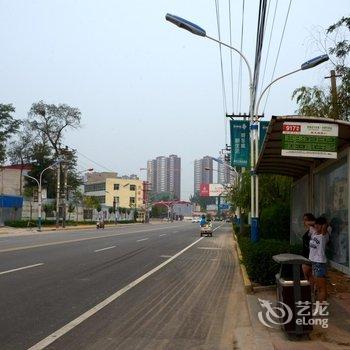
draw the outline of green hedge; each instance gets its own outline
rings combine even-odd
[[[262,285],[268,285],[275,284],[275,275],[279,269],[279,265],[271,258],[275,255],[283,253],[288,253],[301,254],[301,245],[291,245],[286,241],[271,239],[262,239],[257,243],[253,243],[248,237],[238,236],[238,241],[242,254],[243,263],[251,280]]]
[[[261,238],[272,239],[284,240],[289,241],[290,233],[290,207],[289,203],[277,203],[279,204],[274,204],[262,209],[260,217],[260,224]]]

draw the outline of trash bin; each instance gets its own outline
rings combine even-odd
[[[311,290],[311,286],[308,280],[306,280],[303,274],[301,266],[303,264],[310,264],[310,261],[301,255],[289,254],[281,254],[273,256],[274,261],[281,264],[279,273],[276,274],[277,296],[278,301],[283,303],[281,305],[285,312],[281,324],[282,329],[289,335],[305,335],[312,331],[312,322],[308,322],[312,315]],[[293,317],[289,316],[291,310]],[[288,316],[290,319],[288,322]]]

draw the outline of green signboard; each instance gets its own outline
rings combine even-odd
[[[231,166],[248,167],[249,161],[249,154],[250,144],[249,129],[250,125],[249,121],[241,121],[231,120],[230,123],[231,145]]]
[[[286,122],[283,124],[282,137],[282,147],[281,156],[328,158],[337,158],[338,130],[338,125],[334,124],[320,123],[290,122]]]
[[[231,145],[231,166],[248,167],[250,163],[250,121],[241,121],[231,120],[230,123]],[[259,150],[261,149],[266,133],[269,123],[268,121],[261,121],[259,128]]]

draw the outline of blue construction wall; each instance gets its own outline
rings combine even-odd
[[[0,195],[0,196],[0,207],[3,208],[22,208],[23,204],[23,197],[21,196],[2,195]]]

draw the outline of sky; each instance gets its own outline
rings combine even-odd
[[[92,167],[97,171],[117,171],[120,175],[134,173],[145,178],[145,172],[139,172],[149,160],[161,155],[177,154],[182,160],[182,186],[181,197],[186,200],[193,191],[193,161],[206,155],[216,156],[229,140],[225,113],[248,112],[248,72],[243,66],[241,103],[238,98],[239,55],[233,54],[233,104],[229,49],[223,49],[223,62],[227,107],[224,108],[218,44],[180,29],[165,20],[165,14],[169,12],[193,21],[206,29],[208,35],[217,38],[218,34],[215,0],[155,0],[151,1],[83,0],[0,0],[0,38],[2,46],[0,69],[0,103],[11,103],[16,107],[16,118],[25,118],[32,103],[42,100],[48,103],[63,103],[80,108],[82,115],[81,129],[68,131],[63,143],[78,150],[80,171]],[[276,68],[275,77],[296,69],[305,61],[324,52],[313,39],[343,16],[349,15],[349,2],[345,0],[293,0],[291,6]],[[273,115],[295,114],[296,106],[291,97],[293,90],[301,86],[329,86],[329,80],[324,79],[332,67],[329,63],[310,70],[301,72],[282,80],[272,89],[264,111],[267,120]],[[270,81],[289,4],[289,0],[270,0],[261,68],[261,81],[266,60],[265,87]],[[247,0],[245,4],[243,44],[242,50],[250,62],[254,65],[255,40],[259,0]],[[242,0],[231,1],[232,45],[240,48],[242,10]],[[229,0],[219,2],[221,40],[230,43]],[[267,52],[276,1],[278,2],[268,57]]]

